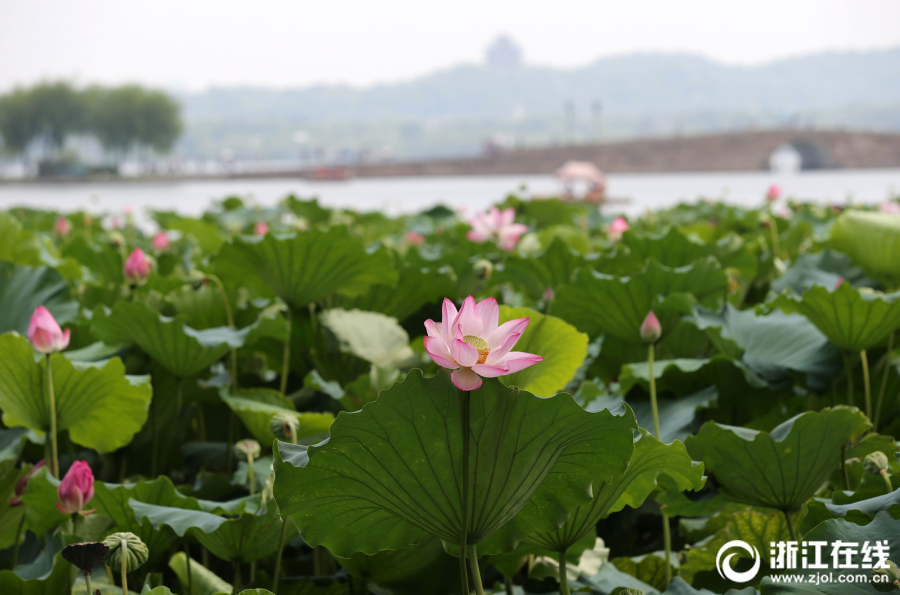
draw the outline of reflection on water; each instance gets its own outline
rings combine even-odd
[[[562,187],[552,176],[498,176],[494,177],[435,177],[360,179],[343,182],[314,182],[303,180],[234,180],[174,183],[162,182],[43,184],[0,184],[0,208],[27,206],[67,211],[85,209],[95,212],[114,212],[130,205],[139,216],[144,209],[175,210],[187,215],[198,215],[214,200],[229,196],[251,197],[262,206],[271,205],[291,192],[303,197],[317,196],[324,205],[362,210],[382,210],[392,215],[418,211],[440,203],[469,210],[483,209],[508,194],[526,188],[529,195],[544,196],[558,193]],[[784,174],[764,172],[665,174],[621,174],[608,176],[608,191],[611,196],[631,199],[628,204],[607,207],[610,213],[636,214],[646,210],[663,208],[685,201],[714,198],[748,206],[760,204],[769,186],[777,183],[788,197],[838,203],[877,203],[900,193],[900,169],[885,170],[838,170]]]

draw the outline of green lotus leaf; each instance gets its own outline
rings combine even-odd
[[[608,561],[618,569],[632,576],[658,590],[662,593],[666,588],[666,560],[660,555],[651,554],[636,558],[622,557],[613,559]]]
[[[118,302],[111,311],[102,307],[94,309],[92,329],[96,336],[107,344],[135,344],[177,377],[184,378],[197,374],[216,362],[232,348],[241,347],[249,329],[237,331],[228,327],[220,327],[198,331],[187,326],[185,317],[179,316],[172,318],[159,315],[142,302]]]
[[[89,242],[83,237],[75,237],[62,249],[62,255],[73,259],[90,271],[94,280],[112,284],[120,285],[124,283],[124,261],[122,253],[119,249],[109,245],[101,246]]]
[[[779,425],[769,433],[708,422],[702,426],[698,434],[687,439],[685,445],[692,458],[703,461],[709,474],[714,475],[721,493],[732,501],[786,511],[797,511],[822,485],[840,464],[843,447],[871,426],[864,415],[854,408],[841,407],[801,414]]]
[[[808,511],[801,524],[801,533],[807,533],[824,521],[835,518],[843,518],[850,522],[860,525],[868,524],[877,513],[886,511],[894,518],[900,520],[900,489],[893,492],[846,504],[839,504],[830,499],[823,499],[817,498],[810,500],[807,504]]]
[[[22,223],[8,213],[0,212],[0,260],[25,265],[41,265],[41,249],[39,241],[33,232],[24,229]]]
[[[51,313],[61,326],[73,320],[78,316],[78,303],[70,298],[68,284],[58,272],[46,266],[34,267],[26,266],[0,261],[0,333],[15,331],[23,335],[27,334],[30,319],[37,306],[44,305]]]
[[[338,558],[339,563],[355,578],[364,578],[369,581],[381,584],[388,584],[403,581],[426,569],[436,561],[446,555],[440,540],[433,538],[420,544],[397,550],[380,551],[372,555],[366,555],[359,552],[355,553],[349,558]]]
[[[530,318],[529,325],[514,347],[515,350],[536,354],[545,358],[542,362],[516,373],[501,378],[505,384],[518,387],[524,390],[540,396],[550,396],[564,389],[584,362],[587,353],[588,337],[560,318],[548,316],[529,308],[513,308],[500,305],[500,323],[519,318]]]
[[[342,352],[348,353],[374,364],[400,367],[413,361],[415,356],[409,344],[410,340],[407,333],[396,319],[379,313],[356,310],[345,310],[336,308],[323,311],[318,317],[322,325],[330,330],[336,338]]]
[[[297,412],[291,401],[276,391],[264,388],[242,389],[235,394],[230,393],[226,387],[219,392],[222,399],[241,420],[255,438],[263,445],[270,445],[276,438],[272,431],[270,423],[273,416],[280,413],[284,413],[295,416],[298,421],[297,438],[304,438],[326,434],[335,417],[329,412]]]
[[[492,283],[499,284],[508,283],[514,287],[523,289],[533,300],[540,300],[548,288],[558,291],[561,287],[572,282],[573,275],[578,268],[589,266],[592,260],[574,251],[561,239],[555,238],[543,252],[529,256],[512,255],[504,263],[502,268],[496,271],[491,279]]]
[[[876,275],[882,275],[894,278],[900,276],[900,216],[893,214],[847,210],[838,217],[831,229],[831,245],[847,254],[865,269]]]
[[[688,455],[683,444],[677,441],[665,446],[646,431],[642,430],[639,438],[635,443],[634,453],[628,467],[624,472],[614,475],[611,481],[595,481],[593,485],[593,497],[591,503],[577,507],[559,530],[551,532],[535,532],[527,537],[526,541],[555,552],[567,550],[594,528],[600,519],[627,506],[637,509],[657,486],[657,478],[661,473],[670,478],[678,490],[699,490],[704,486],[703,465],[694,463]]]
[[[851,260],[849,256],[840,252],[826,249],[816,253],[809,253],[801,254],[787,271],[779,278],[774,280],[771,284],[772,291],[779,294],[788,289],[800,294],[816,285],[820,285],[824,287],[835,287],[839,280],[850,283],[853,287],[873,287],[877,286],[877,281],[866,276],[865,272]]]
[[[201,330],[218,327],[228,326],[228,320],[222,296],[218,289],[212,284],[202,284],[199,289],[194,289],[193,285],[187,284],[179,287],[166,295],[165,300],[174,307],[176,313],[185,317],[189,326],[194,329]]]
[[[324,545],[341,558],[357,552],[368,554],[424,542],[431,534],[451,544],[460,542],[461,396],[445,373],[426,380],[421,371],[412,370],[405,380],[383,391],[377,400],[354,414],[341,413],[332,426],[329,440],[311,448],[277,442],[275,496],[282,513],[291,517],[310,545]],[[572,508],[590,501],[590,483],[596,479],[606,480],[625,469],[633,451],[632,429],[636,427],[632,415],[618,417],[609,412],[587,413],[565,393],[545,400],[515,388],[507,388],[495,379],[485,379],[481,388],[471,393],[470,512],[468,523],[469,543],[478,543],[504,527],[507,550],[523,537],[536,529],[553,530],[561,525]]]
[[[708,359],[681,359],[656,361],[652,367],[658,392],[671,392],[677,395],[690,394],[707,387],[713,382],[717,367],[727,366],[739,371],[748,385],[757,388],[764,388],[768,386],[766,382],[751,371],[740,362],[730,360],[724,356],[718,355]],[[621,392],[627,395],[637,385],[649,390],[650,369],[648,362],[624,364],[619,380]]]
[[[277,551],[283,523],[289,521],[282,521],[275,506],[270,505],[264,510],[254,513],[246,512],[236,518],[228,518],[211,532],[205,532],[199,528],[193,528],[189,531],[193,537],[218,558],[238,563],[251,562],[270,556]],[[290,522],[287,531],[287,540],[292,539],[297,533]]]
[[[197,561],[192,559],[188,562],[187,554],[183,552],[178,552],[170,558],[168,565],[178,578],[182,585],[191,584],[191,595],[210,595],[216,593],[225,593],[230,595],[233,590],[232,585],[221,578]],[[190,565],[190,582],[188,578],[188,565]]]
[[[69,595],[73,583],[78,573],[77,569],[62,558],[61,551],[66,544],[63,536],[46,539],[46,547],[31,564],[21,565],[14,570],[0,570],[0,592],[4,595]]]
[[[593,337],[604,333],[630,343],[642,343],[639,329],[648,312],[654,309],[665,330],[673,328],[679,316],[689,313],[695,302],[711,308],[717,308],[727,292],[727,278],[716,260],[710,257],[681,268],[668,268],[651,259],[643,270],[629,277],[620,278],[583,269],[578,273],[576,282],[561,288],[553,305],[553,313]]]
[[[225,237],[217,226],[206,221],[188,218],[179,218],[173,220],[168,223],[167,227],[172,230],[176,230],[195,240],[205,254],[216,254],[225,242]]]
[[[19,525],[26,511],[24,506],[11,506],[11,500],[15,495],[16,483],[28,473],[30,466],[26,465],[20,470],[13,466],[14,460],[5,460],[0,463],[0,498],[0,549],[6,549],[15,545],[17,537],[21,540],[26,536],[17,534]]]
[[[372,285],[393,285],[398,279],[385,250],[368,251],[359,238],[351,236],[345,227],[334,227],[326,231],[315,229],[287,236],[239,237],[225,245],[214,260],[214,266],[222,276],[237,281],[242,285],[254,282],[295,307],[303,307],[337,293],[350,296],[360,295]]]
[[[102,453],[111,452],[128,444],[146,421],[151,397],[149,376],[126,376],[124,366],[118,358],[109,359],[103,366],[79,366],[60,354],[53,354],[51,359],[57,414],[57,427],[59,432],[67,430],[72,441]],[[3,422],[8,427],[22,426],[43,433],[50,429],[49,400],[46,385],[46,357],[35,362],[34,350],[27,339],[15,333],[0,334],[0,407],[3,411]]]
[[[781,295],[772,304],[788,313],[798,313],[810,320],[831,342],[844,351],[855,352],[875,347],[900,327],[900,292],[885,294],[855,288],[845,282],[832,292],[821,286],[814,286],[799,297],[788,294]]]

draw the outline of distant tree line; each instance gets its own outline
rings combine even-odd
[[[42,142],[51,154],[60,150],[70,135],[94,135],[100,142],[106,151],[120,158],[132,150],[151,150],[162,153],[168,152],[180,136],[182,129],[179,104],[165,92],[132,85],[113,87],[90,86],[81,90],[66,82],[45,82],[26,88],[18,88],[0,97],[0,134],[5,151],[17,155],[24,154],[34,142]]]

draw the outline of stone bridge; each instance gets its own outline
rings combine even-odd
[[[476,158],[413,162],[401,162],[350,167],[348,173],[359,177],[390,176],[520,175],[550,174],[567,160],[591,161],[606,173],[732,171],[769,170],[771,155],[780,148],[801,158],[801,169],[817,169],[900,168],[900,134],[839,131],[785,129],[778,130],[631,140],[598,144],[518,149]]]

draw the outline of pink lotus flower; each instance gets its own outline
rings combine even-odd
[[[254,234],[259,236],[263,236],[267,235],[269,231],[269,227],[266,223],[261,221],[257,223],[254,227]]]
[[[90,467],[86,461],[75,461],[66,474],[59,486],[58,491],[59,502],[55,503],[57,509],[64,514],[76,514],[87,515],[92,513],[97,509],[83,510],[85,505],[91,500],[94,494],[94,478]]]
[[[422,246],[425,242],[425,236],[421,234],[414,231],[411,231],[406,234],[406,239],[407,243],[413,246]]]
[[[662,331],[660,322],[653,311],[651,310],[645,318],[640,328],[640,336],[643,341],[648,344],[653,344],[657,342],[661,336]]]
[[[781,188],[777,185],[772,184],[769,188],[766,195],[766,200],[769,202],[773,202],[779,199],[782,193]]]
[[[68,235],[71,231],[71,227],[68,221],[65,217],[59,216],[54,226],[54,232],[57,236],[64,237]]]
[[[53,316],[43,305],[37,306],[30,320],[28,332],[28,338],[37,351],[44,354],[50,354],[60,352],[68,346],[70,339],[70,329],[62,330]]]
[[[136,247],[131,253],[126,261],[124,268],[124,274],[127,280],[134,284],[140,284],[144,282],[149,275],[151,268],[151,264],[142,249]]]
[[[491,240],[495,241],[500,249],[507,251],[512,251],[522,235],[528,230],[527,226],[514,223],[515,211],[512,207],[501,212],[497,207],[493,207],[488,213],[477,212],[468,223],[473,227],[466,236],[471,242],[481,243]]]
[[[552,288],[548,286],[543,294],[543,300],[546,302],[551,302],[555,300],[555,292]]]
[[[892,214],[900,214],[900,206],[897,202],[888,200],[879,205],[878,210],[883,213]]]
[[[121,219],[117,216],[113,216],[110,221],[111,228],[114,229],[119,229],[121,226]]]
[[[542,361],[543,357],[523,352],[510,351],[530,323],[528,318],[516,319],[499,326],[499,308],[495,298],[488,298],[476,304],[473,296],[468,296],[459,312],[449,299],[444,299],[441,324],[428,319],[425,323],[427,334],[424,340],[425,349],[438,365],[453,370],[452,381],[459,390],[471,391],[478,389],[482,384],[481,377],[496,377],[514,373]]]
[[[36,471],[45,465],[45,461],[41,460],[32,467],[27,474],[18,481],[14,490],[15,495],[10,502],[10,506],[13,507],[21,505],[22,503],[21,497],[26,493],[28,482]]]
[[[616,242],[621,240],[623,233],[631,227],[623,217],[619,216],[610,224],[607,230],[607,236],[610,241]]]
[[[155,235],[152,241],[152,247],[156,250],[160,252],[166,251],[170,247],[170,243],[165,231],[161,231]]]

